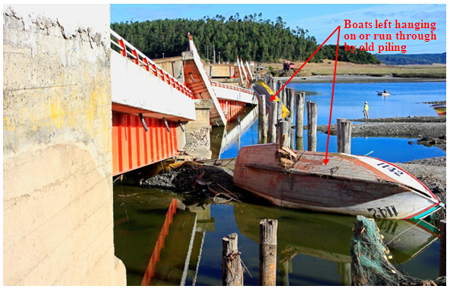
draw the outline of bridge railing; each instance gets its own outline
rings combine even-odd
[[[224,88],[230,89],[246,93],[251,94],[253,94],[253,90],[243,88],[236,86],[223,83],[212,81],[211,80],[212,86]]]
[[[158,77],[163,81],[170,85],[190,98],[195,100],[195,97],[192,91],[160,67],[158,65],[128,42],[122,37],[114,31],[110,29],[111,40],[111,44],[118,48],[120,54],[141,67],[142,67],[148,71],[156,77]],[[113,47],[110,48],[114,51]]]

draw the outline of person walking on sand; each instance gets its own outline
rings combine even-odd
[[[364,111],[364,119],[369,119],[369,112],[368,114],[369,107],[367,102],[365,102],[364,108],[363,113]]]

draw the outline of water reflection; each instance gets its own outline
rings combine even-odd
[[[341,274],[341,285],[351,285],[350,262],[351,264],[350,247],[355,218],[350,216],[341,216],[329,214],[312,213],[286,209],[247,204],[235,204],[234,209],[236,223],[241,233],[252,240],[257,244],[259,243],[259,223],[263,218],[278,219],[278,235],[277,246],[279,281],[281,285],[289,285],[289,274],[300,274],[293,271],[292,260],[300,255],[312,257],[336,263],[337,273]],[[412,259],[438,239],[438,230],[426,221],[386,220],[377,220],[378,227],[394,257],[394,264],[402,264]],[[311,277],[315,277],[316,272],[310,272]],[[301,274],[306,274],[305,268],[303,268]]]
[[[233,204],[232,210],[220,208],[230,208],[230,205],[213,205],[206,203],[198,203],[187,206],[181,201],[183,197],[172,193],[146,189],[119,184],[114,186],[115,247],[116,255],[124,262],[127,269],[127,285],[221,285],[221,270],[209,270],[221,266],[221,238],[230,233],[236,232],[241,235],[239,244],[243,260],[254,278],[247,279],[246,284],[258,285],[258,263],[259,223],[261,219],[269,218],[278,220],[278,285],[323,284],[350,285],[350,246],[354,217],[328,214],[312,213],[247,203]],[[437,239],[437,229],[423,221],[416,223],[400,220],[379,220],[378,225],[394,257],[397,264],[402,264],[416,257]],[[338,274],[337,281],[328,280],[330,274]],[[437,264],[427,264],[437,271]],[[216,222],[220,222],[220,227],[217,232]],[[320,271],[313,264],[320,264]],[[334,269],[328,268],[330,264],[334,264]]]
[[[258,107],[256,106],[254,107],[249,107],[243,114],[239,116],[239,120],[234,122],[230,122],[226,127],[213,127],[210,138],[211,142],[212,159],[220,159],[221,154],[225,151],[235,142],[237,142],[238,150],[240,149],[241,145],[241,138],[258,119]]]
[[[124,263],[127,269],[127,285],[133,285],[195,285],[200,261],[205,231],[214,231],[214,220],[210,216],[210,204],[198,204],[187,206],[173,195],[167,192],[145,189],[129,186],[124,186],[120,184],[114,188],[115,193],[114,204],[115,228],[114,233],[115,253]]]

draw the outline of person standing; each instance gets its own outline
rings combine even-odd
[[[364,111],[364,119],[369,119],[369,115],[368,111],[369,109],[368,102],[365,102],[364,108],[363,113]]]

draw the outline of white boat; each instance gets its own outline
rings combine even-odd
[[[377,92],[378,95],[385,96],[390,96],[390,92]]]
[[[328,153],[328,165],[324,164],[325,152],[296,151],[285,148],[279,148],[278,144],[264,144],[242,147],[236,160],[233,180],[234,184],[270,201],[275,205],[297,209],[304,209],[325,212],[364,216],[376,218],[395,219],[421,219],[433,213],[443,205],[437,197],[422,183],[412,175],[403,169],[385,161],[371,157],[332,153]]]

